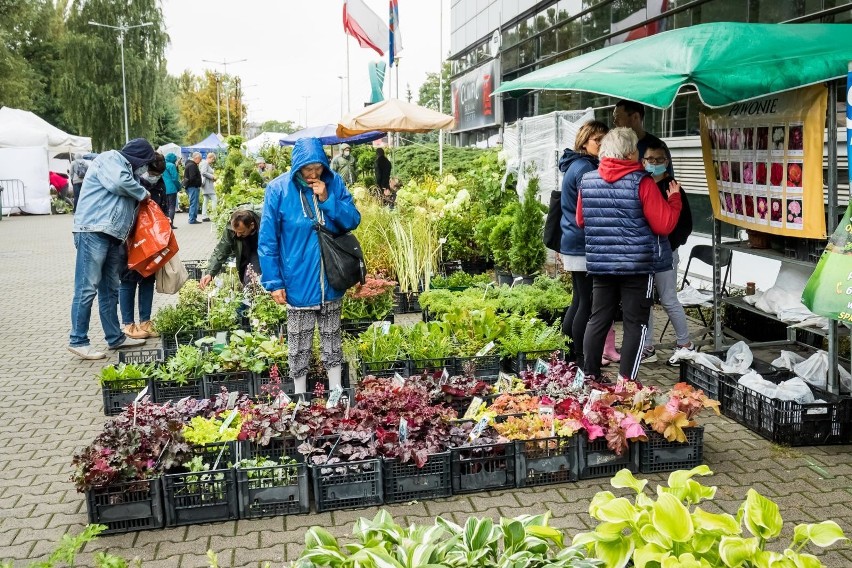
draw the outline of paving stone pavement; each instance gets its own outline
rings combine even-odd
[[[45,557],[65,532],[78,533],[87,521],[84,496],[77,493],[69,480],[71,454],[96,436],[104,421],[100,391],[94,376],[105,361],[82,362],[67,353],[74,258],[70,216],[5,217],[0,224],[0,390],[0,560],[10,559],[16,567]],[[834,519],[852,535],[849,476],[852,471],[852,446],[785,448],[771,444],[729,419],[713,417],[705,420],[705,461],[716,474],[708,480],[719,487],[716,500],[706,508],[734,514],[750,486],[778,502],[785,522],[784,545],[792,533],[793,523]],[[223,567],[257,566],[267,560],[277,567],[299,555],[306,527],[319,524],[338,536],[351,535],[351,523],[360,516],[374,516],[376,508],[184,527],[104,537],[86,547],[77,565],[90,566],[93,553],[103,551],[143,559],[145,567],[207,567],[206,550],[215,550]],[[440,514],[462,523],[468,515],[508,516],[550,509],[554,525],[572,535],[593,526],[587,512],[589,500],[597,491],[609,488],[607,480],[590,480],[554,486],[493,492],[386,507],[399,522],[426,522]],[[186,226],[186,217],[179,214],[177,236],[184,259],[207,257],[215,241],[209,224]],[[665,366],[662,362],[642,367],[641,380],[667,386],[677,381],[677,372]],[[820,556],[827,567],[852,567],[852,545],[836,545]],[[95,347],[106,348],[94,309],[90,336]],[[665,482],[666,474],[645,475],[653,483]],[[171,297],[155,296],[155,307],[175,300]]]

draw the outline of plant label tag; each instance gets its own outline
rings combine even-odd
[[[535,374],[547,374],[550,367],[548,363],[543,360],[544,359],[538,358],[536,362],[534,370]]]
[[[548,416],[552,417],[554,413],[554,408],[551,406],[540,406],[539,409],[539,414],[544,417]]]
[[[512,287],[513,287],[517,284],[523,281],[523,277],[519,276],[517,276],[513,278]]]
[[[600,399],[603,393],[601,390],[594,389],[590,392],[588,400],[584,408],[584,413],[588,412],[593,404]]]
[[[134,400],[134,404],[140,402],[143,397],[147,395],[148,391],[148,386],[145,386],[137,395]]]
[[[275,399],[273,403],[273,408],[278,409],[282,408],[288,405],[292,401],[287,394],[283,392],[279,392]]]
[[[303,398],[300,397],[298,401],[296,403],[293,412],[291,416],[291,422],[295,421],[297,413],[300,407],[306,404]]]
[[[440,385],[443,385],[447,383],[450,377],[450,375],[448,371],[445,366],[439,382]]]
[[[406,441],[408,436],[408,424],[406,418],[401,418],[399,425],[398,434],[399,442],[401,443]]]
[[[474,419],[478,410],[482,404],[483,400],[479,397],[474,397],[471,402],[464,415],[463,414],[463,419]]]
[[[345,408],[344,415],[344,419],[348,420],[350,416],[350,401],[349,397],[345,397],[344,400]]]
[[[469,437],[470,441],[476,440],[482,433],[488,425],[489,418],[487,416],[480,419],[474,427],[471,432]]]
[[[383,336],[384,335],[388,335],[390,330],[391,324],[391,322],[387,321],[383,321],[381,327]]]
[[[220,434],[224,433],[225,431],[230,425],[239,413],[238,409],[234,408],[229,414],[225,420],[222,424],[219,429]]]
[[[405,381],[404,377],[397,372],[394,373],[393,381],[394,385],[399,387],[403,387],[405,385]]]
[[[191,398],[192,397],[188,396],[181,399],[177,402],[176,407],[181,407],[186,404],[188,403],[188,402]]]
[[[227,409],[231,409],[235,406],[239,393],[235,391],[230,391],[228,395]]]
[[[495,347],[495,343],[494,341],[490,341],[490,342],[477,352],[475,356],[477,357],[481,357],[486,355]]]
[[[495,384],[495,388],[497,392],[504,393],[510,392],[513,384],[513,378],[509,375],[501,371]]]
[[[343,392],[341,386],[337,386],[330,391],[328,399],[326,404],[326,408],[332,408],[336,406],[340,401]]]
[[[572,383],[572,390],[578,390],[582,389],[585,382],[585,375],[583,371],[578,367],[576,370],[575,376]]]

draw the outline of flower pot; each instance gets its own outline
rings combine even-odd
[[[521,284],[532,285],[536,277],[532,276],[512,273],[512,282],[509,284]]]
[[[513,280],[511,273],[497,269],[496,272],[496,279],[498,285],[511,285]]]

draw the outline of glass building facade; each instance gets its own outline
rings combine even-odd
[[[852,0],[552,0],[546,1],[518,0],[451,0],[451,57],[453,78],[457,78],[493,59],[499,60],[500,83],[515,79],[527,73],[605,46],[672,29],[704,23],[724,21],[766,23],[852,23]],[[504,96],[502,103],[502,123],[511,123],[521,118],[561,110],[604,107],[615,102],[608,97],[589,93],[544,91],[529,93],[519,97]],[[698,132],[698,99],[693,93],[679,96],[674,106],[664,111],[649,109],[645,121],[647,130],[666,137],[694,135]],[[499,130],[499,124],[464,133],[457,142],[465,144],[483,139]]]

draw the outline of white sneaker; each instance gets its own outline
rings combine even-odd
[[[114,350],[130,347],[137,347],[142,345],[146,343],[146,339],[137,339],[127,336],[126,335],[123,342],[115,346],[109,347],[109,349]]]
[[[85,346],[68,346],[67,349],[72,353],[82,359],[87,360],[96,360],[105,358],[107,354],[95,350],[90,344]]]

